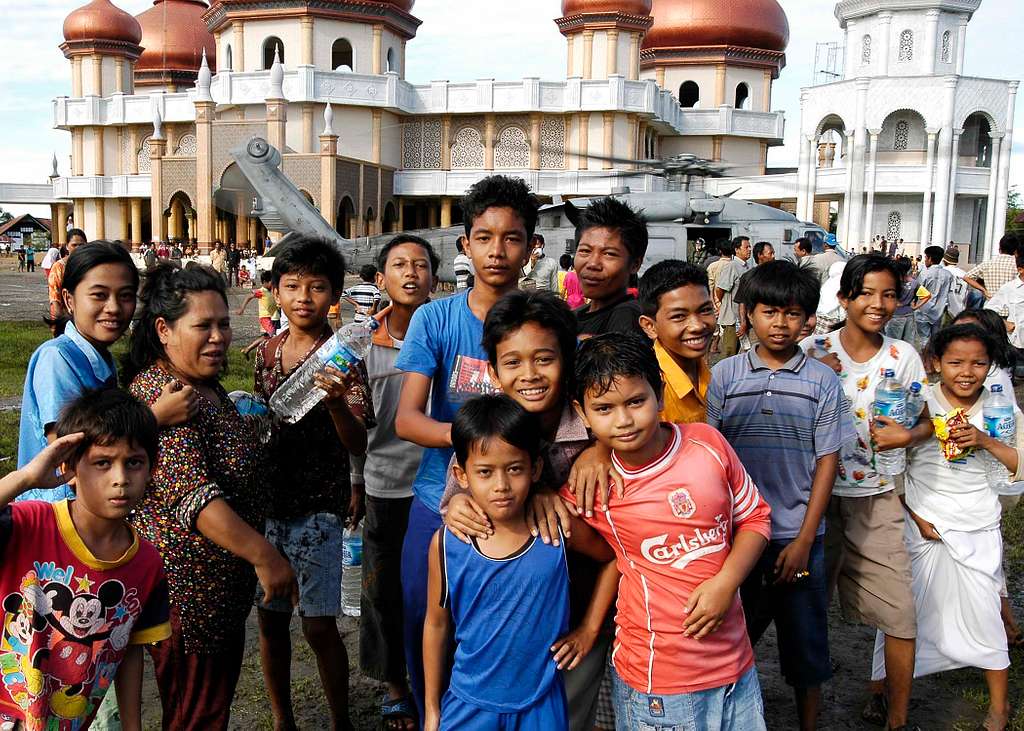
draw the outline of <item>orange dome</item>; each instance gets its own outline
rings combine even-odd
[[[99,40],[128,43],[138,45],[142,37],[142,30],[138,21],[128,13],[116,7],[108,0],[92,0],[88,4],[73,11],[66,18],[63,25],[63,35],[67,42]]]
[[[734,46],[781,52],[785,51],[789,38],[789,26],[785,12],[776,0],[669,0],[654,0],[652,14],[655,22],[643,40],[643,49],[715,46]]]
[[[194,78],[201,64],[201,59],[204,48],[210,68],[215,70],[215,41],[202,18],[208,7],[203,0],[154,0],[154,6],[136,17],[142,29],[142,45],[144,50],[135,67],[136,73],[143,77],[159,77],[161,73],[183,79]]]
[[[562,14],[567,17],[573,15],[593,13],[620,13],[628,15],[650,15],[652,7],[652,0],[562,0]]]

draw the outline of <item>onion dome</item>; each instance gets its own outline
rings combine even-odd
[[[643,40],[643,49],[728,46],[750,48],[781,53],[785,51],[789,40],[789,25],[785,12],[776,0],[732,0],[725,2],[718,0],[653,0],[654,23]]]
[[[69,43],[88,41],[123,43],[138,45],[142,38],[142,30],[138,21],[128,13],[115,6],[108,0],[93,0],[87,4],[71,12],[66,18],[63,25],[63,33],[65,40]]]
[[[142,29],[142,45],[144,50],[135,67],[136,81],[142,83],[157,81],[176,83],[193,83],[201,66],[204,49],[210,67],[215,68],[216,44],[202,17],[209,7],[203,0],[155,0],[153,7],[138,15],[137,19]]]
[[[652,7],[652,0],[562,0],[562,16],[599,13],[620,13],[626,15],[638,15],[643,16],[650,15]]]

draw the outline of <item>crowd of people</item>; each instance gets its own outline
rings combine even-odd
[[[837,597],[845,619],[876,629],[871,678],[865,678],[863,719],[891,730],[916,728],[907,714],[915,677],[962,666],[982,669],[990,692],[985,730],[1009,727],[1009,645],[1022,643],[1005,590],[1000,521],[1024,472],[1022,428],[1014,445],[989,436],[982,413],[999,386],[1011,392],[1016,335],[1024,321],[1024,259],[1011,238],[1000,243],[1001,256],[957,277],[952,249],[929,248],[919,274],[886,252],[846,257],[796,241],[795,262],[776,257],[773,245],[738,237],[714,261],[702,245],[692,261],[661,260],[637,279],[649,242],[643,216],[616,198],[599,199],[578,214],[575,252],[568,262],[547,258],[536,232],[538,204],[523,181],[493,175],[474,185],[464,199],[455,295],[431,299],[440,260],[426,239],[397,234],[347,291],[343,256],[320,240],[296,237],[280,249],[248,301],[257,300],[263,336],[253,343],[253,396],[265,402],[334,334],[331,308],[347,299],[373,338],[365,360],[336,359],[314,377],[324,398],[295,423],[240,412],[219,382],[232,340],[227,253],[219,246],[212,266],[158,260],[141,275],[119,243],[79,241],[64,264],[56,299],[69,320],[63,333],[37,348],[26,370],[17,470],[0,481],[0,729],[141,728],[143,651],[152,657],[165,729],[225,729],[242,666],[246,619],[256,605],[261,665],[275,729],[293,729],[290,622],[295,609],[317,665],[333,728],[349,729],[349,658],[340,634],[343,527],[364,523],[359,668],[386,688],[379,712],[385,729],[519,729],[526,731],[663,728],[763,730],[767,722],[752,648],[774,622],[782,677],[791,686],[801,729],[817,728],[824,683],[832,677],[827,608]],[[894,379],[924,400],[910,419],[873,414],[876,388]],[[988,298],[982,309],[956,299],[969,287]],[[126,358],[115,365],[110,346],[127,336]]]

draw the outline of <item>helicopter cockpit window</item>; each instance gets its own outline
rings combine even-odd
[[[784,242],[789,243],[794,240],[793,231],[792,229],[784,229],[784,234],[783,238]]]

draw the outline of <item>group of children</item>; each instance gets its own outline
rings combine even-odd
[[[998,497],[985,479],[994,458],[1019,479],[1019,452],[979,430],[991,365],[1005,361],[1005,346],[980,322],[938,330],[926,356],[939,383],[926,389],[926,407],[913,425],[871,415],[875,389],[887,369],[904,385],[927,384],[924,363],[911,345],[882,334],[900,299],[902,281],[891,260],[874,254],[851,259],[837,288],[846,323],[824,337],[807,334],[820,297],[818,276],[787,261],[765,261],[744,276],[744,317],[757,342],[750,350],[706,366],[717,319],[706,272],[688,262],[662,261],[644,272],[636,300],[626,292],[647,251],[643,217],[616,199],[605,199],[577,213],[576,275],[587,302],[574,311],[552,293],[516,289],[537,221],[537,203],[523,182],[495,175],[473,186],[462,204],[473,286],[431,302],[438,262],[429,242],[400,234],[381,251],[373,278],[392,304],[381,312],[365,364],[317,379],[329,395],[324,408],[281,430],[290,469],[269,476],[282,509],[267,528],[299,577],[297,602],[337,728],[348,728],[347,657],[334,624],[340,592],[340,514],[365,523],[360,666],[388,687],[380,709],[387,729],[416,729],[766,728],[752,646],[774,621],[783,678],[793,688],[801,728],[816,728],[823,684],[832,676],[826,607],[837,593],[845,618],[872,626],[878,634],[866,719],[904,730],[913,676],[966,665],[984,668],[991,696],[985,729],[1008,726],[1007,643],[1000,618],[1002,584]],[[163,640],[168,609],[158,555],[124,525],[156,459],[156,425],[188,419],[190,394],[170,391],[152,412],[110,388],[95,394],[66,393],[63,415],[38,417],[53,440],[0,484],[0,590],[4,603],[0,713],[48,729],[46,718],[74,719],[84,729],[114,676],[123,725],[138,728],[141,663],[134,644]],[[341,256],[316,254],[316,242],[300,241],[277,257],[267,293],[289,318],[289,330],[257,344],[256,391],[266,399],[330,334],[329,308],[342,294]],[[293,728],[288,679],[290,605],[259,603],[262,660],[276,728]],[[8,502],[29,488],[51,488],[69,479],[76,498],[57,507]],[[880,452],[908,449],[905,492],[877,463]],[[105,386],[106,346],[90,341],[97,358],[84,358],[97,377],[80,387]],[[63,646],[88,650],[89,672],[64,668]],[[80,327],[74,261],[64,279],[75,329]],[[33,544],[31,561],[18,548]]]

